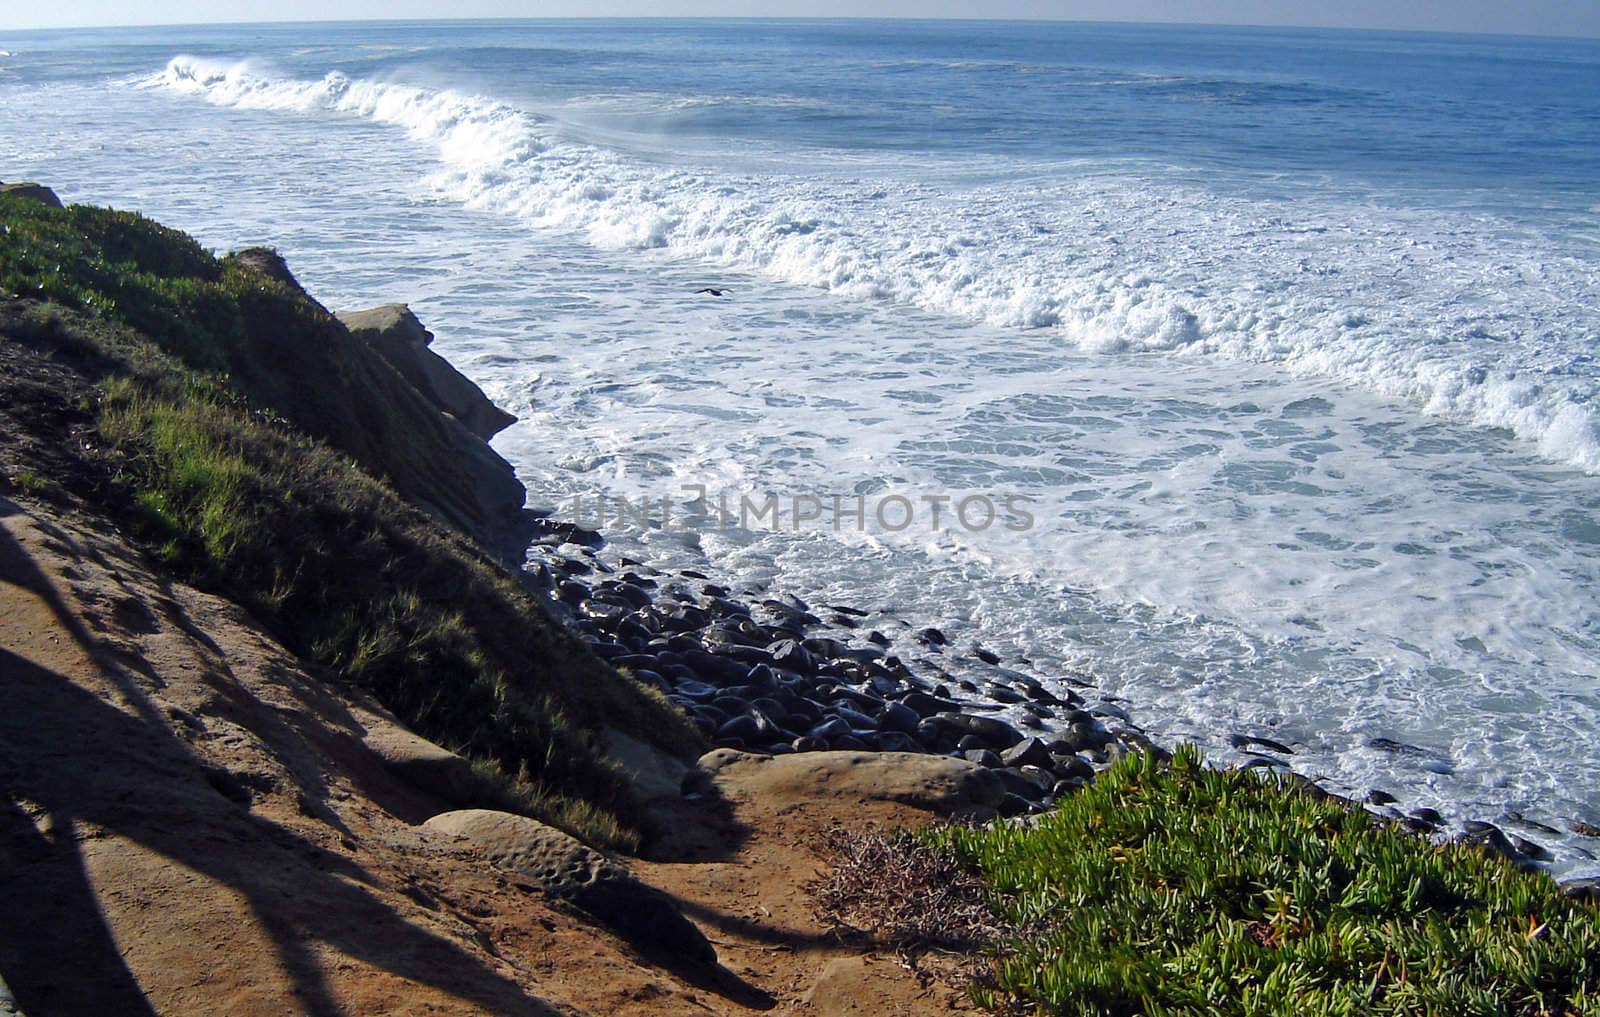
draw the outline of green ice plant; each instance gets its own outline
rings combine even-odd
[[[1600,912],[1564,896],[1550,878],[1460,844],[1435,845],[1297,780],[1260,772],[1210,769],[1193,746],[1181,746],[1168,764],[1148,755],[1130,756],[1033,826],[1010,823],[933,835],[986,880],[996,907],[1018,932],[994,960],[996,985],[977,994],[985,1005],[1040,1013],[1082,1015],[1536,1015],[1600,1015]]]

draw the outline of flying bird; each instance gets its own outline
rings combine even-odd
[[[706,287],[695,291],[695,295],[702,294],[708,294],[714,297],[721,297],[730,292],[727,288]]]

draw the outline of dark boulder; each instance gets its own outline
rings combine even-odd
[[[917,712],[902,702],[891,702],[886,704],[877,721],[879,728],[885,731],[898,732],[909,735],[914,735],[922,718]]]
[[[998,751],[1005,751],[1023,740],[1024,736],[1009,724],[996,718],[953,712],[939,713],[938,718],[965,735],[973,736],[981,740],[985,745]]]
[[[1028,765],[1048,768],[1054,765],[1054,760],[1043,742],[1037,738],[1028,738],[1005,750],[1001,755],[1005,766],[1020,767]]]

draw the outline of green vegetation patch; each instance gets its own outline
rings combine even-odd
[[[47,475],[36,462],[0,463],[15,488],[31,492],[57,474],[127,526],[179,577],[234,599],[271,627],[280,640],[335,680],[366,688],[412,729],[475,760],[484,779],[484,806],[525,811],[602,846],[633,850],[648,833],[628,781],[606,758],[600,740],[607,725],[684,758],[703,750],[700,734],[657,691],[613,671],[563,628],[481,548],[400,498],[390,483],[447,496],[462,485],[449,462],[423,470],[416,462],[446,459],[439,415],[310,299],[234,258],[218,262],[187,237],[132,214],[75,206],[65,211],[0,197],[0,295],[24,298],[0,303],[0,336],[95,394],[79,410],[95,434],[44,443],[56,458]],[[29,409],[44,441],[46,419],[65,415],[42,405],[53,387],[34,385]]]
[[[260,267],[275,256],[261,250],[218,259],[186,235],[133,213],[80,205],[54,209],[22,198],[0,196],[0,294],[47,302],[128,326],[191,370],[213,377],[259,410],[274,414],[353,457],[366,471],[389,481],[404,496],[427,501],[463,532],[485,535],[497,522],[476,499],[477,484],[460,443],[434,406],[288,277]]]
[[[244,331],[238,308],[239,278],[225,279],[222,265],[190,237],[133,213],[81,205],[58,210],[25,199],[0,198],[0,292],[47,301],[120,321],[158,340],[162,347],[196,368],[220,370],[227,367],[229,352],[239,344]]]
[[[597,734],[608,724],[681,754],[699,750],[698,737],[662,696],[608,669],[536,605],[525,591],[473,546],[409,506],[340,453],[242,413],[214,380],[177,373],[160,385],[116,376],[104,381],[99,430],[118,460],[117,486],[128,495],[136,530],[177,573],[203,586],[223,591],[271,624],[288,645],[344,680],[368,689],[416,731],[474,758],[491,761],[508,779],[512,803],[605,846],[635,849],[642,833],[628,784],[606,761]]]
[[[1128,757],[1033,827],[1016,824],[945,831],[934,836],[988,883],[996,910],[1018,929],[995,961],[999,990],[980,990],[980,1002],[998,1009],[1073,1015],[1529,1015],[1600,1015],[1600,913],[1565,897],[1551,879],[1464,845],[1438,846],[1395,829],[1362,810],[1288,780],[1256,772],[1207,769],[1197,749],[1184,745],[1166,765],[1147,755]]]

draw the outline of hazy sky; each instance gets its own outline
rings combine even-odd
[[[280,0],[268,6],[254,0],[74,0],[52,4],[7,0],[0,6],[0,30],[24,28],[262,20],[270,8],[270,20],[331,20],[376,18],[603,17],[694,16],[735,17],[951,17],[1028,18],[1370,28],[1600,37],[1600,0],[1078,0],[782,0],[379,0]]]

